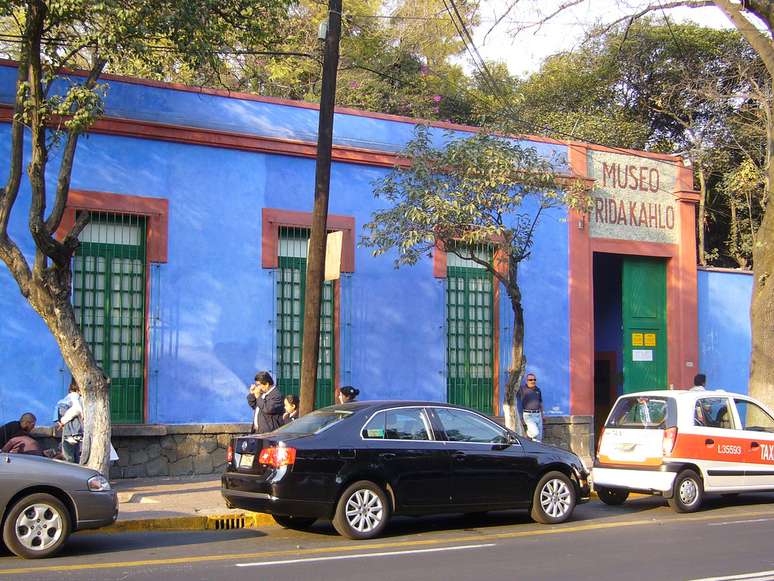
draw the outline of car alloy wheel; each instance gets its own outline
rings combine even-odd
[[[574,486],[567,476],[560,472],[549,472],[540,479],[533,496],[532,518],[536,521],[545,524],[554,524],[563,522],[569,518],[573,511],[576,503]]]
[[[703,499],[703,485],[700,477],[694,470],[686,469],[679,473],[675,480],[672,498],[668,498],[668,503],[673,510],[680,513],[684,513],[693,512],[699,509]]]
[[[16,555],[25,558],[40,558],[50,556],[60,549],[69,535],[70,529],[70,518],[68,510],[57,498],[47,494],[33,494],[20,500],[12,507],[7,516],[3,529],[3,539],[7,547]]]
[[[341,535],[353,539],[366,539],[375,537],[383,530],[389,518],[390,509],[387,497],[380,487],[370,481],[359,481],[348,487],[340,497],[333,522],[335,528]]]

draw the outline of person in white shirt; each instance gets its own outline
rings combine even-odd
[[[72,463],[79,463],[83,438],[83,409],[78,384],[72,378],[67,396],[57,403],[57,413],[58,419],[54,426],[57,431],[62,430],[62,453],[65,460]]]

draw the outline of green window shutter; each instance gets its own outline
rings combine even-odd
[[[276,328],[277,362],[276,371],[278,387],[283,394],[300,394],[301,361],[307,257],[307,243],[310,233],[308,229],[282,227],[279,232],[279,248],[278,267],[276,279]],[[329,281],[324,283],[320,327],[320,342],[315,407],[319,408],[333,404],[335,359],[334,354],[334,304],[333,283]]]
[[[84,336],[100,366],[111,379],[110,400],[112,421],[119,424],[140,423],[144,422],[144,403],[146,268],[146,218],[138,216],[92,213],[91,220],[79,237],[81,244],[73,259],[73,307]]]
[[[487,414],[492,414],[493,387],[493,301],[494,297],[492,275],[475,262],[462,260],[450,253],[447,270],[447,400],[451,403],[467,406]]]

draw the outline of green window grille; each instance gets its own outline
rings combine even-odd
[[[299,394],[300,388],[302,340],[303,335],[307,253],[307,248],[310,230],[301,228],[280,228],[278,266],[276,277],[276,305],[277,385],[283,394]],[[333,282],[324,282],[320,326],[320,342],[315,404],[316,409],[334,404],[334,303]]]
[[[472,261],[462,259],[449,252],[447,266],[447,398],[449,402],[473,408],[487,414],[493,414],[493,286],[492,275],[480,265]],[[491,258],[489,251],[483,248],[484,255]]]
[[[73,261],[73,306],[84,336],[100,366],[111,379],[110,400],[112,422],[120,424],[142,423],[144,419],[144,374],[145,358],[146,228],[145,219],[139,216],[92,213],[91,220],[79,237],[81,243]]]

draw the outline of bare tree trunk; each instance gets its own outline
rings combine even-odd
[[[111,425],[110,420],[109,393],[109,380],[97,363],[79,328],[70,299],[71,275],[69,269],[65,271],[55,267],[46,270],[43,279],[33,278],[28,298],[31,305],[43,319],[58,344],[65,362],[82,391],[84,412],[84,440],[81,463],[108,476]]]
[[[514,314],[513,333],[508,380],[506,384],[504,402],[504,416],[506,427],[521,435],[525,435],[521,419],[518,414],[517,393],[523,379],[526,367],[526,357],[524,351],[524,317],[520,289],[517,282],[517,263],[511,259],[509,266],[509,282],[505,286]]]
[[[751,311],[752,350],[750,379],[748,393],[766,404],[770,408],[774,407],[774,341],[774,211],[770,208],[765,208],[763,218],[754,240],[753,249],[753,268],[754,276]],[[774,153],[774,131],[771,120],[767,124],[767,152],[766,193],[768,194],[774,179],[774,164],[772,160]]]
[[[698,209],[698,252],[699,264],[702,266],[706,266],[705,244],[705,222],[706,186],[706,177],[703,169],[700,165],[698,169],[698,176],[700,188],[700,193]]]

